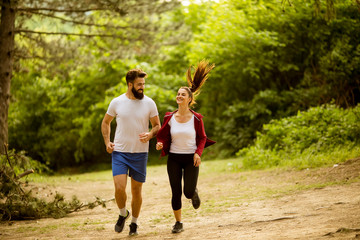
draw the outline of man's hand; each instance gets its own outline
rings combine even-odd
[[[115,143],[114,145],[114,143],[110,141],[110,134],[111,130],[110,127],[111,121],[115,118],[108,114],[105,114],[105,115],[102,122],[101,126],[101,130],[104,140],[104,142],[106,147],[106,151],[111,154],[114,150]]]
[[[139,139],[142,143],[146,143],[147,142],[152,138],[152,134],[148,132],[144,132],[144,133],[139,134]]]
[[[106,150],[110,155],[114,150],[114,148],[115,144],[111,142],[109,142],[106,146]]]
[[[201,164],[201,158],[196,152],[194,155],[194,166],[197,167]]]
[[[163,147],[163,143],[162,142],[158,142],[156,145],[156,150],[161,150]]]

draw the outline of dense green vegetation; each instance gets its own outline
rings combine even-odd
[[[337,1],[334,6],[336,17],[328,20],[323,14],[315,14],[315,10],[326,13],[325,1],[315,1],[321,4],[314,10],[314,1],[293,0],[292,5],[284,8],[278,0],[243,1],[229,0],[216,3],[211,1],[182,7],[162,14],[155,24],[162,27],[172,25],[180,26],[174,30],[151,35],[154,43],[143,48],[145,43],[138,41],[134,43],[129,40],[96,38],[92,40],[74,37],[63,38],[57,52],[63,52],[66,56],[54,62],[44,59],[17,61],[17,70],[12,80],[12,97],[9,112],[9,147],[26,151],[28,155],[56,169],[69,166],[109,162],[110,156],[106,154],[100,130],[100,124],[111,99],[126,91],[125,74],[130,68],[141,67],[148,73],[146,94],[156,101],[161,118],[168,111],[176,109],[175,94],[179,87],[186,84],[185,73],[187,68],[204,58],[217,65],[199,96],[195,109],[204,115],[207,134],[219,143],[211,147],[212,157],[230,157],[239,152],[245,159],[245,167],[262,167],[280,165],[289,160],[283,156],[299,157],[299,161],[309,161],[304,166],[319,166],[322,158],[314,158],[315,154],[332,153],[341,148],[351,152],[360,139],[359,129],[355,123],[359,108],[349,111],[360,102],[360,14],[354,0]],[[155,159],[159,156],[152,139],[150,150]],[[17,43],[22,46],[31,44],[25,39],[19,38]],[[55,27],[46,21],[41,21],[42,28]],[[338,107],[315,107],[331,102]],[[58,39],[53,36],[47,40],[49,44]],[[40,24],[36,19],[26,24]],[[94,14],[94,18],[102,19],[101,14]],[[115,16],[112,21],[124,21]],[[64,23],[62,28],[71,28]],[[294,167],[303,165],[294,162]],[[156,160],[150,159],[150,164]]]
[[[23,155],[23,153],[15,153],[15,151],[6,152],[6,154],[0,156],[0,221],[5,220],[24,220],[44,218],[48,217],[59,218],[63,217],[70,213],[86,209],[91,209],[99,205],[106,207],[106,201],[96,197],[95,201],[84,204],[74,195],[70,201],[65,199],[61,193],[49,191],[50,200],[46,200],[37,196],[34,192],[32,187],[28,186],[27,182],[22,182],[21,178],[30,174],[35,170],[38,174],[45,170],[48,174],[49,171],[46,166]]]
[[[238,156],[242,156],[243,168],[265,168],[277,166],[288,166],[298,168],[304,168],[315,167],[332,163],[337,163],[360,155],[360,149],[359,145],[360,141],[360,127],[359,123],[360,119],[360,105],[353,109],[349,110],[345,110],[332,105],[325,105],[327,106],[314,107],[304,112],[300,112],[295,116],[284,118],[277,120],[273,120],[263,126],[263,131],[258,134],[254,145],[248,148],[244,148],[238,152]]]
[[[236,152],[238,148],[246,147],[251,144],[261,126],[270,120],[296,114],[298,110],[302,110],[329,102],[333,99],[338,106],[346,107],[355,106],[359,101],[359,64],[359,11],[355,9],[352,1],[342,1],[336,5],[337,19],[329,21],[315,15],[310,1],[306,1],[302,4],[293,0],[294,8],[288,8],[284,14],[275,1],[259,1],[255,3],[251,1],[229,1],[225,4],[214,7],[212,12],[201,26],[201,31],[194,36],[195,42],[191,43],[190,57],[193,61],[200,56],[208,57],[219,65],[203,97],[204,102],[215,102],[201,107],[202,112],[216,119],[210,123],[213,128],[219,142],[219,147],[229,149],[230,153]]]

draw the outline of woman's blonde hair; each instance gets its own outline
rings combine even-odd
[[[189,102],[190,107],[196,103],[195,98],[200,93],[200,89],[204,84],[208,78],[209,77],[209,73],[215,66],[215,64],[209,64],[208,60],[204,59],[198,63],[198,65],[196,68],[194,66],[190,66],[186,74],[187,81],[189,86],[187,87],[181,87],[182,89],[186,89],[191,99],[190,104]],[[192,76],[191,72],[192,68],[195,68],[195,71],[193,77]]]

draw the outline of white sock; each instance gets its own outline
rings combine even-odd
[[[125,217],[126,215],[127,217],[127,213],[126,208],[125,206],[124,208],[120,209],[120,215]]]
[[[133,223],[137,224],[137,219],[139,218],[132,217],[131,223]]]

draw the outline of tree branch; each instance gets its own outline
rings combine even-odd
[[[52,58],[48,57],[44,57],[37,55],[32,56],[28,55],[23,55],[16,53],[15,52],[14,57],[17,59],[24,59],[28,60],[31,59],[35,59],[46,60],[51,61],[57,59],[54,57]]]
[[[360,13],[360,0],[355,0],[358,6],[358,9]]]
[[[45,32],[35,31],[23,29],[18,29],[13,32],[18,33],[27,33],[45,35],[55,35],[72,36],[91,37],[102,37],[119,38],[123,38],[123,36],[111,34],[87,34],[75,33],[57,32]]]
[[[16,8],[17,11],[22,11],[27,12],[32,11],[30,12],[37,11],[43,11],[60,12],[69,12],[76,13],[74,12],[83,13],[93,11],[100,11],[111,10],[113,9],[105,8],[98,8],[80,9],[65,9],[47,8]]]
[[[4,143],[5,153],[5,154],[7,158],[7,160],[13,172],[14,176],[14,178],[16,178],[16,174],[11,163],[8,153],[8,144]]]
[[[30,11],[31,13],[43,16],[60,20],[64,22],[67,22],[80,25],[92,26],[99,27],[111,28],[120,29],[126,29],[130,27],[113,26],[109,25],[105,25],[90,23],[86,23],[79,21],[71,20],[56,16],[39,12],[36,12]]]
[[[69,211],[69,213],[71,213],[81,210],[85,210],[87,208],[91,208],[89,207],[93,204],[85,204],[81,203],[80,205],[72,210]],[[98,197],[97,200],[93,203],[94,205],[94,207],[101,205],[107,202],[114,201],[115,199],[116,198],[112,198],[107,200],[100,200]]]
[[[17,48],[15,52],[14,53],[14,58],[19,59],[39,59],[41,60],[50,62],[51,61],[55,61],[58,59],[63,57],[65,53],[63,51],[60,53],[51,53],[51,51],[54,47],[54,43],[52,42],[49,43],[43,40],[45,39],[41,37],[34,37],[33,38],[34,34],[19,33],[19,35],[21,39],[25,39],[33,42],[32,46],[36,47],[35,48],[35,49],[39,47],[43,49],[43,54],[42,56],[37,54],[36,51],[32,52],[31,53],[29,48]]]
[[[28,170],[17,176],[16,179],[17,180],[32,173],[34,173],[34,171],[35,170],[31,169],[29,170]]]

